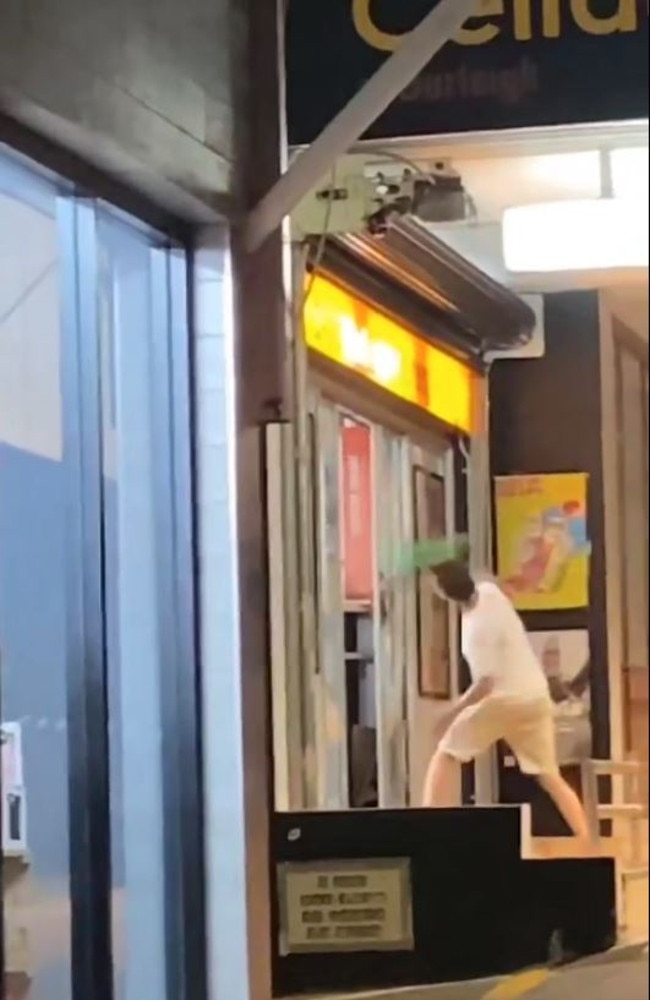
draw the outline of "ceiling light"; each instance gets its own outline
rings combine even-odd
[[[567,201],[516,207],[505,211],[503,221],[503,244],[506,267],[512,273],[544,273],[648,267],[648,247],[649,235],[647,207],[633,199],[598,199]]]
[[[633,198],[642,199],[647,211],[648,192],[650,184],[649,171],[649,151],[647,147],[630,148],[611,151],[611,170],[613,193],[616,198]]]

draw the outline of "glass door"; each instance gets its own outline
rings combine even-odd
[[[106,206],[77,198],[0,153],[0,626],[2,731],[3,967],[6,1000],[172,1000],[205,996],[205,971],[199,927],[202,920],[201,810],[194,635],[188,336],[185,257],[155,234]]]
[[[138,1000],[146,996],[168,998],[178,995],[171,985],[180,975],[166,944],[168,913],[165,816],[177,815],[180,805],[179,762],[166,754],[165,718],[172,725],[178,707],[174,680],[175,658],[179,654],[178,611],[172,582],[174,549],[161,540],[174,540],[174,486],[170,430],[170,346],[173,322],[167,293],[178,269],[183,291],[183,264],[158,247],[150,233],[105,208],[96,212],[100,383],[103,560],[102,577],[105,608],[107,699],[109,720],[110,822],[113,1000]]]
[[[308,587],[306,577],[300,605],[312,624],[301,654],[306,712],[303,713],[302,744],[308,773],[313,778],[314,793],[309,806],[321,809],[400,808],[418,804],[431,751],[431,735],[440,712],[457,691],[458,626],[448,606],[438,601],[426,577],[404,567],[415,542],[454,536],[454,450],[443,440],[421,448],[404,434],[396,434],[311,390],[309,442],[305,442],[304,455],[309,454],[308,490],[312,511],[301,528],[302,543],[310,557],[302,556],[303,574],[308,563],[314,570]]]
[[[409,804],[409,786],[407,768],[408,741],[407,720],[407,684],[410,634],[409,599],[412,580],[403,573],[400,564],[411,536],[412,527],[409,507],[411,498],[408,440],[376,424],[373,431],[374,473],[374,522],[376,526],[375,595],[374,610],[375,687],[378,757],[378,804],[383,808],[401,808]]]
[[[337,809],[349,807],[349,769],[347,726],[347,696],[345,662],[344,606],[342,564],[343,531],[341,487],[341,441],[342,415],[336,406],[317,396],[313,410],[314,458],[314,528],[315,556],[316,640],[317,655],[314,680],[318,799],[321,808]]]
[[[373,808],[379,804],[379,781],[378,769],[379,741],[376,693],[377,669],[374,629],[377,587],[375,492],[373,427],[355,414],[340,410],[338,416],[339,448],[340,452],[341,560],[342,600],[345,649],[344,669],[345,701],[349,786],[349,803],[352,808]]]
[[[0,617],[1,693],[4,1000],[72,1000],[72,956],[70,891],[69,746],[67,721],[69,696],[67,668],[69,629],[77,627],[65,580],[78,573],[67,540],[71,460],[66,453],[63,385],[62,260],[57,213],[57,190],[3,155],[0,147]]]
[[[432,737],[437,722],[458,690],[459,640],[457,615],[433,591],[429,574],[415,571],[411,579],[411,596],[408,685],[409,779],[411,802],[416,806],[420,802],[427,767],[433,750]],[[455,530],[454,462],[452,449],[443,442],[427,447],[409,445],[409,479],[411,490],[412,537],[415,543],[454,537]],[[461,792],[459,784],[457,801],[461,803]]]
[[[311,761],[317,790],[317,807],[330,809],[369,808],[378,805],[376,668],[374,622],[377,587],[377,572],[374,495],[373,432],[370,423],[312,391],[310,402],[311,493],[313,512],[307,532],[314,570],[311,592],[304,597],[313,602],[312,657],[303,659],[308,672],[304,737],[306,758]]]

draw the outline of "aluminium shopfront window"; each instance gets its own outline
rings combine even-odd
[[[188,263],[183,249],[100,201],[77,198],[72,188],[0,147],[0,646],[2,657],[3,968],[6,997],[33,1000],[176,1000],[204,995],[202,851],[194,633],[189,397]]]
[[[272,436],[267,460],[270,540],[275,810],[401,808],[419,803],[430,754],[430,732],[458,688],[457,623],[453,611],[437,602],[427,574],[404,569],[418,540],[452,538],[455,531],[455,448],[448,436],[427,425],[400,423],[385,398],[379,406],[357,386],[354,392],[331,382],[313,368],[308,395],[303,456],[292,478],[288,467],[295,452],[283,431]]]

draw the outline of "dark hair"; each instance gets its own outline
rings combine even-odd
[[[450,600],[463,604],[468,603],[476,593],[476,586],[468,567],[465,563],[453,559],[430,567],[436,577],[439,586],[444,595]]]

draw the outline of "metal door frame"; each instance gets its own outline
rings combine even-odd
[[[446,491],[447,533],[450,538],[456,533],[454,445],[440,432],[427,445],[421,428],[414,428],[413,435],[391,428],[389,420],[383,424],[364,415],[362,404],[357,411],[336,401],[334,394],[322,389],[317,378],[308,382],[306,409],[315,425],[313,444],[316,474],[311,476],[309,486],[320,527],[310,526],[310,538],[306,539],[303,524],[301,546],[315,545],[312,608],[309,636],[302,643],[316,651],[316,663],[304,664],[309,686],[305,696],[314,700],[313,734],[304,731],[304,753],[313,760],[317,778],[316,807],[348,809],[348,774],[347,747],[339,732],[335,751],[328,747],[327,728],[328,706],[327,689],[328,677],[338,695],[338,709],[344,704],[345,692],[325,668],[326,650],[323,645],[321,605],[323,586],[330,588],[329,615],[338,615],[340,626],[332,637],[340,663],[344,662],[345,648],[343,632],[344,602],[341,576],[337,575],[338,585],[323,572],[323,497],[324,481],[321,444],[325,433],[332,434],[333,422],[347,417],[370,428],[372,437],[372,466],[374,483],[380,474],[382,439],[394,445],[398,478],[394,480],[398,502],[394,508],[396,534],[406,543],[414,536],[413,467],[419,465],[443,477]],[[401,808],[410,805],[412,771],[409,734],[418,688],[416,588],[413,579],[397,581],[392,599],[396,604],[401,624],[397,634],[403,637],[403,689],[392,701],[393,710],[385,711],[382,683],[376,684],[378,744],[379,807]],[[376,506],[373,527],[373,548],[375,555],[373,617],[376,676],[381,682],[385,675],[382,665],[382,639],[379,543],[377,528],[380,513],[385,516],[385,497],[375,488],[373,492]],[[450,607],[450,628],[452,696],[457,695],[459,679],[459,632],[458,617]],[[385,762],[385,727],[392,733],[391,741],[401,743],[396,755],[402,757],[401,780]],[[334,534],[340,552],[340,448],[337,452],[338,470],[337,525]],[[400,700],[400,711],[393,709]],[[303,591],[302,600],[310,598]]]
[[[102,461],[102,385],[97,293],[97,199],[77,197],[71,185],[57,178],[48,178],[57,191],[56,210],[61,266],[61,403],[65,464],[66,565],[62,568],[67,599],[66,617],[69,867],[68,876],[71,908],[71,997],[113,1000],[109,724],[105,602],[104,471]],[[190,351],[187,299],[187,257],[157,232],[151,235],[153,301],[167,309],[166,326],[169,336],[157,339],[152,368],[153,420],[159,459],[155,488],[156,537],[163,559],[158,572],[164,634],[161,676],[166,724],[163,742],[166,810],[176,818],[165,834],[165,893],[167,926],[177,945],[166,958],[170,990],[179,998],[205,996],[204,892],[199,685],[196,643],[194,520],[194,486],[191,450]],[[4,898],[0,898],[0,983],[5,973]],[[38,166],[30,163],[26,171],[39,173]]]

